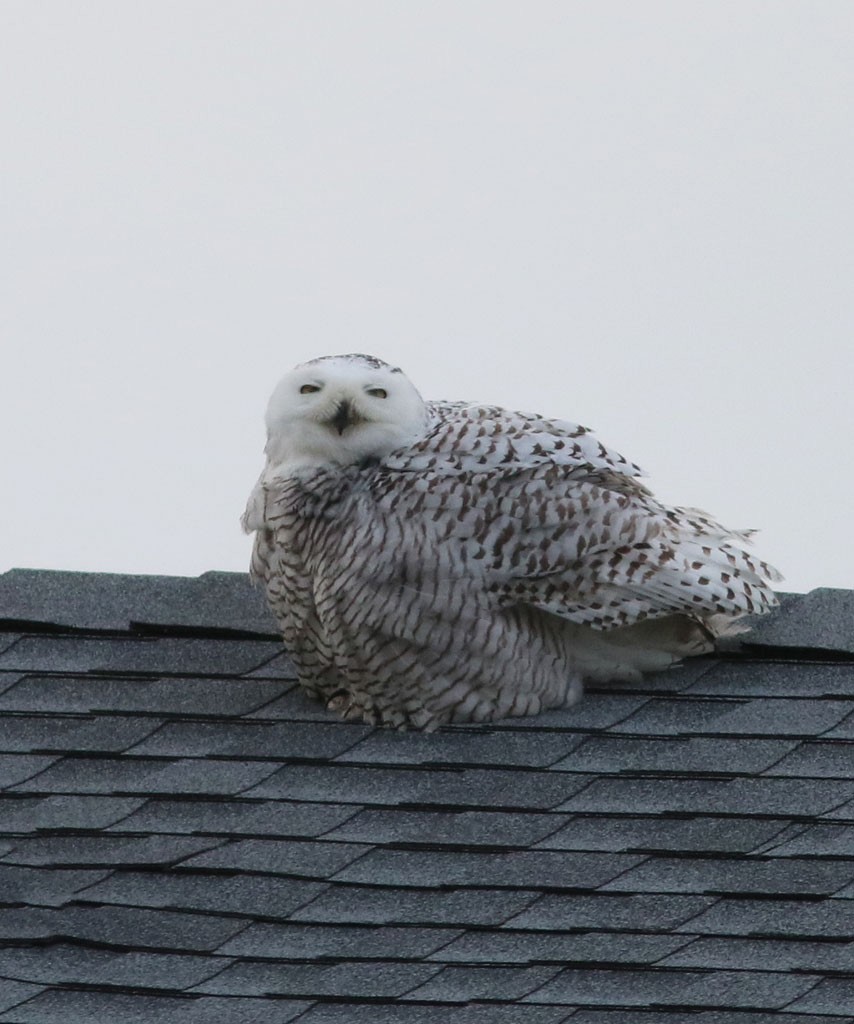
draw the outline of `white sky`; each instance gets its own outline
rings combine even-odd
[[[848,0],[306,0],[5,0],[0,6],[0,411],[6,487],[0,503],[0,571],[15,566],[195,575],[208,569],[244,570],[250,549],[237,521],[261,464],[263,407],[278,377],[298,361],[318,355],[366,350],[402,366],[426,397],[482,400],[577,420],[650,471],[650,483],[665,500],[704,507],[734,527],[761,527],[758,549],[786,573],[788,589],[854,585],[852,436],[854,182],[854,5]]]

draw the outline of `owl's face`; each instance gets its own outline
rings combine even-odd
[[[281,380],[274,391],[267,410],[266,422],[268,435],[267,452],[269,466],[290,468],[330,464],[350,466],[371,458],[381,458],[397,448],[405,447],[424,434],[427,422],[425,405],[419,393],[400,370],[370,356],[349,355],[320,358],[298,366]]]

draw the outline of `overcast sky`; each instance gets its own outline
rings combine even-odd
[[[426,397],[487,401],[576,420],[649,471],[651,486],[669,502],[704,507],[734,527],[759,527],[758,549],[786,574],[788,589],[854,585],[852,436],[854,425],[854,313],[852,309],[854,10],[851,0],[412,0],[167,0],[5,0],[0,6],[0,337],[0,411],[6,483],[0,509],[0,571],[14,566],[193,575],[209,569],[244,570],[250,547],[237,522],[262,461],[264,404],[278,377],[298,361],[325,354],[364,350],[401,365]]]

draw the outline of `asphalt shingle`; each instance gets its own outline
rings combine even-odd
[[[208,914],[110,905],[96,906],[72,903],[56,908],[26,907],[0,907],[0,939],[5,940],[69,940],[151,950],[211,952],[248,927],[245,920]]]
[[[322,723],[237,722],[225,720],[217,722],[172,722],[161,725],[156,732],[152,730],[127,752],[135,755],[183,757],[208,757],[212,756],[251,759],[265,758],[286,762],[297,759],[328,760],[345,753],[370,731],[369,727],[330,722]]]
[[[159,907],[168,909],[240,914],[261,919],[285,918],[296,909],[309,902],[325,888],[321,883],[250,875],[234,876],[208,874],[122,871],[113,873],[108,877],[91,878],[88,886],[75,888],[76,899],[91,903],[106,903],[136,907]]]
[[[391,810],[368,808],[357,812],[326,835],[327,839],[378,844],[421,844],[451,846],[529,847],[541,840],[544,847],[550,846],[545,838],[556,832],[571,819],[569,815],[481,811],[467,811],[455,812]]]
[[[0,580],[0,713],[0,1024],[219,1022],[226,1024],[434,1024],[810,1024],[851,1020],[854,967],[854,659],[845,661],[850,625],[847,591],[786,596],[781,614],[746,643],[643,680],[593,687],[578,706],[524,719],[403,734],[342,722],[304,694],[257,593],[237,574],[182,580],[12,572]],[[818,610],[827,618],[814,642],[791,642]],[[783,624],[784,643],[768,648],[766,638]]]
[[[729,774],[757,773],[773,765],[798,746],[796,741],[783,740],[706,737],[688,738],[675,736],[646,738],[631,738],[610,734],[588,738],[566,758],[553,765],[553,769],[603,774],[668,772],[674,774],[688,774],[725,772]]]
[[[336,763],[326,766],[304,765],[283,768],[245,793],[248,797],[317,801],[328,799],[386,806],[427,805],[458,807],[526,809],[549,809],[565,801],[591,781],[591,777],[566,773],[515,772],[497,769],[455,768],[420,770],[391,767],[366,767]],[[854,783],[849,790],[854,797]]]
[[[453,1024],[519,1024],[520,1019],[524,1019],[524,1024],[564,1024],[570,1020],[574,1010],[570,1007],[523,1007],[524,1018],[520,1018],[520,1007],[516,1004],[500,1004],[493,1002],[444,1005],[440,1009],[435,1005],[418,1005],[409,1003],[346,1002],[316,1004],[300,1020],[300,1024],[438,1024],[439,1020]]]
[[[572,968],[563,971],[525,999],[534,1003],[609,1004],[638,1007],[653,1006],[706,1007],[724,1002],[735,1007],[782,1008],[807,992],[821,979],[819,975],[792,975],[767,972],[735,971],[657,970],[605,970]]]
[[[115,795],[138,793],[151,794],[179,794],[183,793],[236,795],[263,780],[277,769],[278,764],[261,761],[244,762],[221,760],[207,760],[203,763],[196,759],[140,758],[108,758],[66,757],[11,788],[14,792],[31,793],[66,793],[73,794],[100,793]]]
[[[137,576],[23,569],[13,569],[0,576],[0,620],[54,624],[88,630],[129,630],[134,623],[218,629],[245,630],[262,634],[277,634],[277,628],[260,591],[252,586],[244,574],[213,572],[194,578],[147,575]]]
[[[828,898],[813,900],[791,899],[742,899],[729,898],[718,900],[695,918],[680,925],[675,929],[709,935],[745,935],[792,939],[849,939],[854,933],[854,899]]]
[[[46,635],[26,635],[0,655],[0,669],[23,670],[39,673],[61,672],[66,673],[91,672],[108,673],[165,673],[196,676],[203,673],[213,676],[235,676],[255,669],[280,652],[280,643],[273,641],[232,640],[217,638],[167,637],[96,637],[77,637]]]
[[[326,923],[415,925],[438,925],[446,927],[462,927],[468,925],[499,926],[524,910],[538,898],[538,892],[522,889],[430,889],[406,888],[392,889],[375,886],[333,885],[291,913],[289,918],[294,921]]]
[[[51,829],[97,830],[116,824],[145,804],[143,798],[77,795],[29,797],[4,793],[0,798],[0,833],[28,834]]]
[[[624,817],[597,815],[570,817],[567,823],[534,845],[539,849],[597,850],[619,852],[652,852],[749,853],[762,844],[782,835],[788,827],[788,820],[755,818],[733,819],[718,817]]]
[[[40,715],[6,714],[0,729],[0,748],[3,752],[48,753],[70,750],[92,752],[120,752],[140,742],[157,728],[158,722],[152,719],[129,719],[117,716]]]
[[[794,858],[747,859],[687,857],[652,857],[605,885],[606,889],[635,892],[751,893],[765,895],[833,895],[854,879],[854,863],[847,859],[837,861]]]
[[[133,811],[116,819],[110,827],[115,832],[186,833],[232,836],[268,835],[275,836],[313,837],[328,831],[345,822],[360,810],[359,806],[328,803],[299,803],[283,801],[230,799],[223,795],[214,801],[160,796],[145,800],[124,801],[134,804]],[[0,801],[0,814],[4,805]]]
[[[427,958],[460,935],[460,931],[454,929],[386,926],[381,928],[372,925],[350,926],[293,924],[255,924],[223,944],[218,951],[221,955],[244,958],[308,960],[331,959],[408,959]]]
[[[489,963],[496,964],[519,963],[545,963],[563,966],[568,963],[589,962],[601,965],[610,963],[638,964],[653,963],[686,946],[691,941],[687,936],[654,934],[621,934],[613,931],[553,932],[513,931],[506,929],[502,931],[466,931],[453,941],[434,952],[430,959],[442,962]]]
[[[58,836],[46,836],[18,839],[13,841],[11,850],[0,858],[0,862],[6,864],[55,866],[108,867],[119,865],[153,865],[166,866],[184,861],[192,856],[217,845],[221,840],[182,836],[125,836],[64,834]]]
[[[641,894],[622,895],[605,890],[594,894],[552,894],[542,895],[513,917],[504,921],[509,928],[549,931],[578,930],[628,930],[655,933],[673,933],[691,924],[694,918],[715,905],[714,897],[701,895]]]
[[[854,619],[854,591],[830,588],[819,588],[807,594],[790,595],[777,614],[764,618],[751,619],[752,632],[749,638],[751,644],[787,649],[824,650],[854,654],[854,636],[849,625]]]
[[[73,984],[90,984],[182,990],[202,982],[221,969],[228,961],[219,962],[209,957],[190,954],[165,954],[145,952],[118,952],[80,947],[59,943],[44,947],[0,947],[0,975],[29,982]]]
[[[362,996],[370,995],[375,998],[402,997],[442,969],[438,965],[386,962],[380,972],[375,963],[308,964],[282,963],[274,964],[244,961],[227,968],[209,980],[197,985],[193,991],[218,995],[281,995],[300,998]]]
[[[116,712],[163,716],[177,716],[194,718],[198,716],[238,716],[248,714],[265,706],[293,684],[275,680],[239,680],[205,677],[153,678],[119,678],[75,675],[57,676],[35,674],[21,677],[0,695],[0,711],[68,713]]]
[[[581,853],[554,851],[491,853],[485,852],[375,850],[363,856],[337,874],[334,880],[389,885],[413,885],[441,887],[450,885],[465,886],[526,886],[535,878],[539,887],[555,889],[595,889],[640,863],[641,858],[617,854]]]
[[[88,991],[55,989],[38,995],[14,1010],[14,1015],[0,1015],[1,1024],[91,1024],[95,1022],[120,1022],[124,1024],[173,1024],[176,1019],[185,1024],[289,1024],[311,1007],[309,1002],[285,999],[203,997],[184,995],[180,997],[155,994],[128,994],[111,991]]]

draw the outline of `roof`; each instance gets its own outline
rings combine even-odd
[[[786,596],[779,614],[761,622],[741,647],[635,683],[596,688],[574,709],[493,724],[451,727],[430,735],[389,732],[340,721],[303,695],[262,601],[239,574],[209,573],[195,580],[13,570],[0,583],[0,1022],[182,1022],[341,1024],[516,1024],[826,1024],[854,1018],[854,592],[830,590]]]

